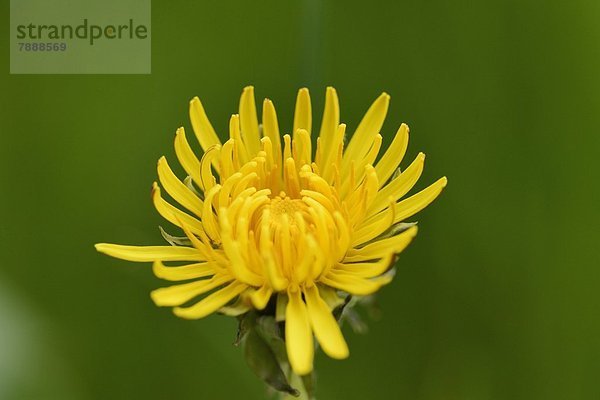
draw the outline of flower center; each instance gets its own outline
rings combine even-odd
[[[224,254],[224,266],[240,281],[255,287],[262,286],[266,281],[276,291],[283,291],[290,287],[309,285],[343,259],[350,244],[351,228],[365,211],[364,201],[367,197],[365,189],[357,190],[348,197],[348,201],[340,202],[340,193],[355,187],[355,182],[361,180],[366,173],[360,175],[352,174],[351,179],[344,186],[336,176],[338,170],[326,171],[328,177],[322,176],[315,163],[308,163],[310,156],[309,140],[306,133],[299,132],[299,141],[296,146],[289,136],[285,134],[283,154],[275,155],[269,137],[262,138],[263,150],[259,151],[254,158],[236,160],[235,143],[231,140],[223,145],[223,152],[227,156],[220,165],[220,183],[216,185],[216,180],[211,171],[212,158],[206,155],[202,159],[203,184],[206,195],[203,204],[202,224],[208,238],[222,247]],[[242,164],[235,173],[231,159]]]
[[[259,217],[252,228],[256,233],[256,246],[261,250],[262,256],[272,260],[277,273],[286,280],[296,282],[305,280],[310,266],[306,260],[307,252],[314,253],[315,248],[309,249],[309,242],[315,245],[314,236],[314,223],[311,219],[309,207],[304,200],[290,197],[283,191],[274,197],[257,213]]]
[[[288,223],[293,226],[296,226],[297,212],[304,218],[308,216],[307,205],[300,199],[291,199],[283,190],[280,194],[272,199],[269,206],[271,219],[271,223],[276,226],[280,225],[283,223]]]

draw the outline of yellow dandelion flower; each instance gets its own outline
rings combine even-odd
[[[340,123],[338,96],[333,88],[327,88],[323,118],[317,140],[313,142],[311,102],[308,89],[301,89],[297,97],[292,134],[281,136],[274,104],[265,98],[262,109],[262,124],[258,123],[253,87],[246,87],[241,96],[239,113],[230,118],[229,140],[222,144],[197,97],[191,100],[189,111],[193,130],[204,152],[199,160],[188,142],[183,128],[177,130],[174,147],[178,160],[188,175],[183,181],[175,175],[164,157],[158,161],[158,177],[163,190],[187,212],[166,201],[157,182],[153,184],[152,197],[155,207],[164,218],[184,231],[187,238],[167,246],[128,246],[102,243],[95,246],[99,252],[130,261],[153,262],[155,276],[170,281],[188,281],[152,291],[151,297],[158,306],[170,306],[178,317],[196,320],[218,311],[235,314],[264,309],[271,300],[282,309],[281,318],[285,320],[285,342],[290,365],[296,374],[303,375],[312,371],[314,351],[313,335],[327,355],[337,359],[348,358],[348,346],[331,311],[338,303],[340,293],[362,296],[372,294],[392,279],[390,272],[395,256],[403,250],[417,233],[417,227],[402,222],[429,205],[440,193],[448,181],[444,177],[416,194],[402,200],[421,176],[425,157],[422,153],[400,174],[398,167],[408,146],[409,128],[401,125],[388,149],[378,158],[382,141],[380,133],[388,108],[390,95],[382,93],[369,108],[346,146],[346,126]],[[167,266],[164,262],[188,262],[184,265]]]

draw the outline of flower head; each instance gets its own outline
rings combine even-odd
[[[382,137],[379,133],[386,115],[390,97],[384,93],[374,101],[346,146],[344,124],[340,124],[338,97],[334,88],[327,88],[324,114],[317,140],[313,141],[311,104],[308,89],[301,89],[297,97],[292,134],[281,137],[275,108],[270,100],[263,100],[262,125],[258,123],[253,87],[246,87],[241,96],[239,114],[231,116],[229,139],[222,144],[197,97],[190,102],[190,116],[193,129],[204,153],[199,160],[188,142],[183,127],[176,132],[175,149],[178,160],[188,175],[183,181],[175,175],[164,157],[158,161],[158,175],[161,186],[172,199],[187,210],[182,210],[164,199],[159,184],[153,183],[152,196],[155,207],[164,218],[184,230],[185,238],[166,237],[172,245],[146,247],[96,244],[98,251],[126,260],[152,263],[155,276],[170,281],[188,281],[152,291],[151,297],[157,305],[173,307],[174,313],[181,318],[198,319],[218,311],[233,315],[266,308],[268,304],[277,304],[278,318],[285,321],[285,339],[288,358],[295,373],[302,375],[312,371],[314,349],[313,335],[328,356],[340,359],[348,357],[348,347],[331,310],[339,305],[342,293],[361,296],[373,293],[391,281],[395,256],[403,250],[417,233],[417,227],[403,222],[432,202],[447,184],[444,177],[425,189],[402,200],[421,176],[425,157],[422,153],[401,173],[398,168],[408,145],[409,130],[405,123],[401,125],[388,149],[379,157]],[[163,262],[182,262],[188,264],[170,266]]]

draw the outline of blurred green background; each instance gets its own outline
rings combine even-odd
[[[174,160],[172,142],[177,126],[190,128],[186,106],[191,97],[199,94],[216,129],[223,135],[244,85],[255,84],[257,97],[274,99],[282,127],[290,128],[297,88],[310,87],[317,121],[320,117],[326,85],[334,85],[340,95],[342,118],[353,131],[371,101],[384,89],[393,97],[383,134],[387,143],[402,121],[411,126],[411,141],[405,165],[421,150],[429,156],[419,188],[446,174],[450,184],[437,202],[417,216],[421,227],[417,240],[400,256],[398,278],[378,295],[383,317],[371,323],[368,335],[357,335],[345,326],[352,356],[344,362],[317,356],[319,399],[600,399],[600,259],[599,255],[600,109],[600,1],[399,1],[203,2],[154,0],[152,7],[152,75],[8,75],[7,49],[0,67],[0,258],[0,399],[261,399],[266,395],[262,383],[245,367],[241,350],[232,346],[237,323],[219,315],[193,322],[180,320],[152,304],[148,292],[164,283],[152,276],[150,265],[128,263],[97,254],[92,244],[101,241],[136,244],[161,244],[157,226],[164,223],[152,208],[149,194],[157,159],[163,154]],[[8,1],[3,1],[0,34],[8,47]]]

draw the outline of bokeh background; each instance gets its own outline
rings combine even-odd
[[[165,225],[152,208],[149,194],[157,159],[164,154],[173,159],[172,141],[176,127],[189,127],[187,101],[199,94],[216,129],[223,135],[244,85],[255,84],[257,97],[274,99],[282,127],[291,128],[296,89],[309,86],[318,122],[327,84],[338,88],[343,118],[352,131],[373,99],[385,89],[393,98],[383,133],[387,144],[401,121],[411,125],[411,144],[404,166],[421,150],[429,156],[419,188],[446,174],[450,184],[438,201],[417,216],[421,227],[417,240],[400,256],[398,278],[378,295],[383,318],[370,322],[370,333],[361,336],[344,327],[351,349],[351,359],[341,362],[317,356],[319,399],[600,399],[600,259],[599,255],[600,109],[600,2],[592,1],[489,0],[485,1],[226,1],[153,1],[152,75],[8,75],[8,49],[0,66],[0,399],[263,399],[264,385],[245,367],[241,350],[232,346],[237,323],[220,315],[193,322],[176,319],[169,310],[154,307],[148,291],[162,284],[147,265],[124,262],[96,254],[92,244],[102,241],[136,244],[160,244],[159,224]],[[8,46],[8,25],[0,25],[1,40]],[[1,13],[8,19],[8,1],[3,1]]]

